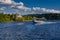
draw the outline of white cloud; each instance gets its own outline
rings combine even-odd
[[[17,6],[18,9],[21,9],[25,11],[31,11],[31,8],[30,8],[23,6]]]
[[[16,2],[12,1],[12,0],[0,0],[0,3],[2,3],[2,5],[4,5],[4,7],[6,7],[7,10],[10,9],[14,7],[14,8],[16,8],[21,10],[24,10],[24,11],[31,10],[30,8],[24,6],[23,2],[16,3]],[[9,8],[7,8],[5,5],[7,5],[8,4]],[[4,5],[4,4],[6,4]],[[10,5],[10,6],[9,5]],[[1,9],[2,9],[2,8]]]
[[[12,1],[12,0],[0,0],[0,3],[1,5],[4,5],[4,6],[0,7],[0,10],[5,10],[9,12],[10,11],[10,12],[16,12],[17,11],[17,12],[20,12],[20,10],[27,12],[27,11],[31,13],[36,13],[37,12],[38,13],[39,12],[40,13],[40,12],[45,12],[45,13],[60,13],[60,10],[54,10],[54,9],[46,9],[46,8],[40,8],[40,7],[32,7],[32,8],[26,7],[26,6],[25,7],[23,2],[16,3],[16,2]],[[7,6],[5,6],[6,4]],[[2,4],[1,4],[2,3]],[[8,4],[8,5],[7,5]],[[15,8],[15,9],[14,8]],[[8,10],[9,10],[9,11]],[[18,11],[17,10],[18,10]]]
[[[60,13],[60,10],[49,9],[45,9],[41,11],[44,11],[42,12],[54,13]]]
[[[33,10],[40,10],[40,7],[33,7]]]
[[[5,10],[2,8],[0,8],[0,10]]]
[[[14,2],[11,4],[14,4],[10,7],[17,7],[19,9],[26,11],[30,11],[31,9],[32,8],[25,7],[23,2],[19,2],[19,3]]]
[[[17,2],[12,1],[12,3],[10,4],[17,6],[15,5],[19,6],[23,6],[24,5],[23,2],[15,3]]]
[[[37,7],[33,7],[33,10],[38,11],[36,10],[48,13],[60,13],[60,10],[49,9]]]
[[[24,5],[23,2],[21,2],[17,3],[12,0],[0,0],[0,3],[5,4],[7,4],[16,5],[14,6],[18,5],[23,6]]]
[[[12,3],[12,0],[0,0],[0,2],[10,4]]]
[[[3,7],[1,8],[0,9],[1,10],[5,10],[7,8]]]

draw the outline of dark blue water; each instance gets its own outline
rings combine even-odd
[[[46,23],[48,24],[44,23],[37,23],[35,24],[31,22],[1,22],[0,25],[0,40],[60,40],[60,20],[54,20],[50,21],[44,21],[47,22],[53,22],[51,23]]]

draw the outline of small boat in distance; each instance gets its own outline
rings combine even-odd
[[[34,17],[33,23],[38,23],[42,22],[46,20],[44,17],[40,18],[38,18]]]

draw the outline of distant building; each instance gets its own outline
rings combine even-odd
[[[17,14],[16,15],[16,19],[23,17],[21,16],[23,15]]]
[[[16,14],[17,19],[18,18],[21,18],[23,16],[19,14]]]

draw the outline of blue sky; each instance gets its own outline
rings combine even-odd
[[[33,13],[31,14],[36,13],[43,13],[47,12],[54,13],[60,13],[60,0],[7,0],[3,1],[5,0],[0,0],[0,12],[4,12],[15,13],[15,12],[23,14],[27,14],[31,13],[29,14]]]
[[[60,11],[60,0],[13,0],[16,2],[22,2],[26,5],[24,6],[31,7],[39,7],[50,8],[59,9]]]

